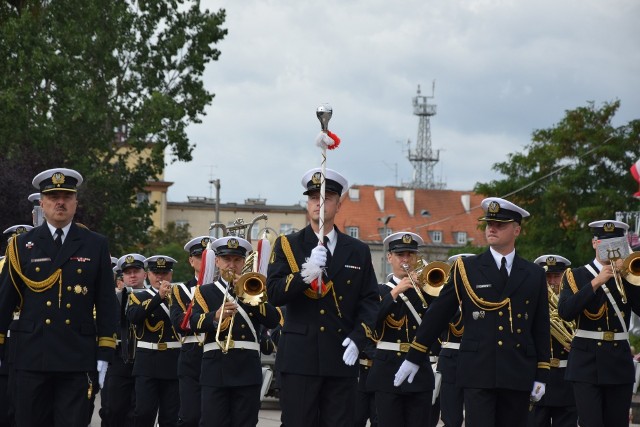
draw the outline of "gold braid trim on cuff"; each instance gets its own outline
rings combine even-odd
[[[5,344],[5,340],[6,338],[5,334],[0,334],[0,345]]]
[[[200,330],[202,326],[202,324],[205,320],[206,318],[206,314],[202,313],[204,314],[200,314],[197,324],[197,329]]]
[[[462,261],[462,257],[459,257],[456,262],[456,265],[459,269],[461,278],[464,284],[465,290],[475,306],[483,310],[490,311],[495,311],[508,306],[510,327],[512,332],[513,334],[512,311],[510,297],[498,302],[493,302],[485,301],[476,295],[472,288],[467,276],[464,264]],[[457,275],[454,275],[454,283],[457,291]]]
[[[414,340],[410,345],[411,348],[413,348],[418,351],[426,354],[428,351],[428,347],[418,343]]]
[[[548,362],[538,362],[537,367],[539,369],[543,369],[550,370],[550,363]]]
[[[116,348],[116,339],[112,337],[99,337],[98,340],[98,346],[101,347],[106,347],[114,349]]]

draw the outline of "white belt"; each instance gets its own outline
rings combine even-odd
[[[603,331],[605,332],[597,331],[592,331],[577,329],[575,333],[575,337],[585,338],[597,340],[610,341],[621,341],[629,339],[629,333],[627,332],[616,333],[609,331]]]
[[[567,366],[567,360],[561,360],[556,358],[552,358],[551,360],[550,358],[550,367],[555,368],[566,368]]]
[[[143,341],[137,341],[137,347],[140,348],[155,350],[163,351],[169,349],[181,348],[181,343],[176,341],[163,342],[157,343],[151,343]]]
[[[408,352],[410,347],[410,343],[395,343],[389,342],[379,341],[376,346],[377,349],[384,350],[400,352]]]
[[[204,334],[195,334],[197,335],[192,335],[188,336],[182,340],[183,345],[184,344],[189,343],[199,343],[203,341],[204,339]]]
[[[441,348],[444,349],[450,349],[459,350],[460,346],[460,343],[452,342],[446,342],[442,344]]]
[[[231,340],[230,349],[247,349],[251,350],[260,351],[260,347],[259,343],[250,341],[235,341]],[[203,352],[220,350],[219,346],[216,342],[212,342],[204,345]]]

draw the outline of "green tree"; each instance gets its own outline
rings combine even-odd
[[[165,165],[165,153],[169,153],[170,161],[190,161],[194,145],[188,140],[186,129],[189,124],[201,122],[205,107],[211,103],[214,95],[204,87],[202,77],[206,64],[219,58],[220,53],[214,45],[226,36],[224,9],[214,13],[200,9],[199,0],[131,0],[123,1],[83,0],[48,1],[44,0],[0,1],[0,163],[1,179],[6,179],[1,205],[11,207],[0,212],[0,224],[12,225],[29,219],[30,206],[25,197],[35,190],[29,185],[36,173],[51,167],[69,167],[77,170],[86,178],[79,195],[80,205],[77,219],[92,229],[108,236],[114,253],[121,253],[133,243],[144,242],[154,206],[140,199],[148,180],[160,177]]]
[[[611,123],[620,105],[619,100],[597,107],[592,101],[586,106],[566,111],[565,117],[552,128],[533,131],[532,141],[522,153],[509,154],[507,161],[494,164],[493,169],[504,175],[505,179],[476,184],[475,191],[488,195],[502,196],[520,205],[531,213],[531,217],[525,220],[523,232],[517,243],[520,254],[531,260],[544,253],[556,253],[567,257],[576,265],[594,258],[590,242],[591,236],[587,229],[587,223],[601,219],[615,219],[616,211],[636,211],[639,203],[632,197],[638,186],[631,176],[629,169],[640,157],[640,120],[633,120],[623,126],[615,127]]]
[[[131,248],[130,252],[137,252],[147,257],[155,255],[164,255],[172,257],[178,262],[174,265],[173,272],[173,282],[185,282],[193,278],[194,272],[188,261],[188,254],[184,249],[184,245],[192,238],[187,225],[185,226],[178,226],[173,222],[169,222],[164,230],[153,229],[149,234],[149,242],[142,248]]]

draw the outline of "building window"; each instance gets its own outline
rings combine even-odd
[[[176,220],[175,222],[176,228],[184,228],[189,226],[189,221],[187,220]]]
[[[431,231],[430,234],[431,239],[433,243],[442,243],[442,232],[440,231]]]
[[[293,232],[293,228],[292,224],[288,224],[284,223],[280,225],[280,229],[279,234],[287,235]]]
[[[259,235],[260,231],[261,231],[259,227],[252,227],[251,230],[251,235],[250,237],[251,241],[255,241],[259,239],[260,238]]]
[[[347,234],[352,237],[358,239],[359,239],[359,227],[355,226],[349,226],[351,227],[346,227]]]
[[[148,203],[149,201],[149,194],[145,192],[141,192],[136,194],[136,200],[137,204]]]
[[[359,199],[359,188],[351,188],[348,190],[349,198],[353,201],[358,201]]]
[[[461,245],[466,245],[467,243],[467,233],[465,232],[457,232],[457,243]]]

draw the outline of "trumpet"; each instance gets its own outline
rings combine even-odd
[[[426,309],[428,305],[424,297],[420,288],[414,280],[411,273],[414,273],[416,270],[411,271],[409,268],[409,265],[405,263],[406,264],[402,264],[402,268],[407,274],[415,291],[420,299],[422,303],[422,307]]]
[[[625,258],[623,263],[622,274],[624,275],[624,279],[631,284],[636,286],[640,286],[640,252],[634,252]]]

